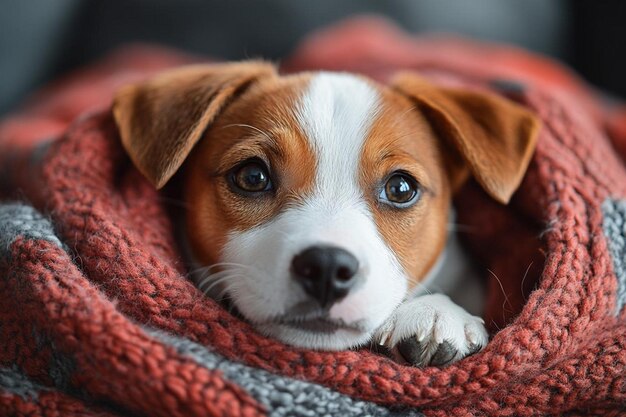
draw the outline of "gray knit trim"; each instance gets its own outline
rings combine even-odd
[[[612,256],[613,262],[613,268],[618,282],[616,306],[616,314],[619,314],[626,303],[626,200],[617,200],[607,199],[602,206],[604,217],[603,228],[609,244],[609,250]]]
[[[55,387],[60,390],[78,396],[84,396],[83,392],[76,388],[71,383],[71,376],[77,369],[76,361],[71,357],[63,354],[57,349],[53,343],[51,343],[52,357],[49,366],[48,373],[54,384]]]
[[[202,346],[191,341],[154,330],[146,329],[148,333],[162,342],[175,348],[179,354],[189,357],[199,364],[209,369],[221,371],[225,378],[245,389],[250,395],[267,408],[270,416],[277,417],[299,417],[334,416],[349,417],[380,416],[397,417],[401,416],[418,417],[424,415],[414,410],[393,411],[373,403],[357,400],[350,397],[316,384],[276,375],[266,371],[246,366],[226,359]]]
[[[28,239],[43,239],[62,247],[62,243],[55,234],[52,226],[49,220],[45,218],[31,206],[21,203],[8,203],[4,204],[0,204],[0,257],[7,257],[10,253],[10,246],[18,236],[23,236]]]
[[[0,392],[4,391],[15,395],[19,395],[22,399],[27,400],[36,399],[40,391],[47,390],[47,388],[37,383],[32,381],[17,368],[18,367],[14,365],[9,368],[0,367]]]
[[[71,376],[77,371],[78,367],[75,359],[63,353],[48,336],[34,328],[31,330],[37,349],[41,350],[48,349],[52,352],[49,363],[48,374],[53,382],[56,389],[77,397],[83,398],[87,398],[87,394],[85,390],[80,387],[73,386],[71,382]]]

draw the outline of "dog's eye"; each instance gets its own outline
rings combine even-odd
[[[407,174],[400,172],[396,172],[389,177],[380,192],[379,200],[384,203],[390,204],[396,207],[402,208],[407,207],[415,203],[419,198],[421,194],[421,191],[417,181]]]
[[[246,192],[253,193],[267,191],[271,189],[271,182],[269,173],[267,168],[263,162],[259,160],[251,160],[239,165],[234,171],[232,175],[232,183],[239,189]]]

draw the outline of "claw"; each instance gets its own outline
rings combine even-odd
[[[482,349],[482,346],[480,344],[476,344],[472,343],[474,344],[470,344],[469,349],[467,356],[477,353]]]

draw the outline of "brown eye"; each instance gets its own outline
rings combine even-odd
[[[258,160],[244,162],[244,163],[235,169],[232,175],[232,182],[235,187],[240,190],[249,193],[255,193],[267,191],[271,189],[271,183],[269,174],[267,168],[263,162]]]
[[[421,192],[418,184],[412,177],[407,174],[398,172],[390,176],[387,180],[379,195],[379,200],[384,203],[390,204],[396,207],[401,208],[407,207],[415,203],[419,199]]]

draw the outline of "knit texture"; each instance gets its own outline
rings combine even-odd
[[[508,207],[493,202],[472,182],[462,189],[455,203],[466,246],[484,268],[489,290],[485,319],[493,334],[486,349],[446,368],[419,369],[401,365],[371,351],[317,352],[287,346],[263,336],[198,291],[188,279],[176,243],[167,201],[135,170],[122,149],[109,109],[111,96],[118,86],[193,60],[171,52],[138,48],[117,54],[46,89],[27,107],[0,123],[0,416],[208,416],[315,416],[413,415],[440,416],[623,415],[626,408],[626,310],[624,306],[624,225],[626,181],[622,149],[626,151],[626,131],[608,110],[573,76],[554,63],[518,50],[457,40],[411,38],[383,21],[357,19],[312,35],[283,65],[284,72],[312,69],[332,69],[364,73],[382,81],[399,69],[414,69],[438,83],[485,89],[507,96],[534,111],[544,121],[537,150],[524,181]]]
[[[328,416],[394,416],[419,417],[423,414],[409,410],[394,412],[371,403],[357,400],[319,385],[280,376],[266,371],[229,361],[200,345],[183,338],[176,338],[160,332],[153,332],[154,337],[175,348],[177,352],[190,358],[208,368],[221,370],[225,378],[236,383],[242,387],[269,410],[272,416],[280,417],[284,416],[303,417]]]
[[[604,230],[609,242],[609,247],[613,260],[613,265],[616,276],[618,280],[616,312],[621,311],[626,303],[626,200],[617,201],[613,200],[607,200],[602,206],[604,214]]]
[[[44,219],[35,209],[29,206],[20,204],[4,204],[0,206],[0,256],[8,257],[10,254],[11,243],[20,235],[24,238],[36,240],[41,239],[46,240],[62,247],[61,241],[56,237],[51,224]]]

